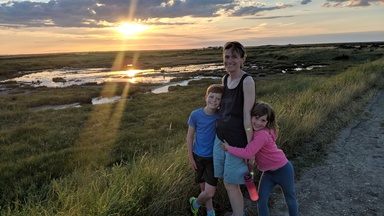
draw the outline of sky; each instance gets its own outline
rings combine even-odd
[[[289,0],[285,1],[261,0],[257,1],[251,0],[32,0],[28,1],[20,0],[0,0],[0,55],[105,51],[139,50],[189,49],[213,46],[221,46],[227,41],[238,41],[247,46],[299,44],[384,41],[384,0]]]

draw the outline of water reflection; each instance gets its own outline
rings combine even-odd
[[[71,104],[53,105],[47,105],[36,107],[31,108],[30,110],[35,111],[39,111],[51,109],[58,110],[67,108],[72,107],[78,108],[82,106],[81,105],[80,103],[71,103]],[[93,98],[92,100],[92,104],[95,105],[111,103],[115,103],[121,100],[121,96],[116,96],[109,98],[105,97],[101,97]]]
[[[294,65],[298,67],[294,68],[293,68],[293,71],[297,71],[295,72],[302,71],[308,71],[312,70],[316,68],[329,67],[326,65],[312,65],[305,67],[304,65],[298,66],[296,64]],[[284,73],[290,72],[292,69],[283,69],[281,72]]]
[[[88,83],[95,83],[99,84],[107,82],[119,82],[142,83],[164,84],[169,83],[171,79],[176,78],[176,74],[181,73],[187,73],[199,71],[214,71],[223,68],[222,63],[192,65],[173,67],[165,67],[158,70],[152,69],[136,70],[114,71],[110,71],[105,68],[91,68],[85,69],[67,68],[56,70],[50,70],[33,72],[29,72],[19,77],[7,80],[4,82],[15,81],[20,84],[33,86],[34,87],[39,87],[43,86],[56,88],[61,87],[66,87],[74,85],[82,85]]]
[[[116,96],[109,98],[101,97],[93,98],[92,100],[92,104],[95,105],[99,104],[112,103],[119,102],[117,101],[121,100],[121,96]]]
[[[318,68],[327,67],[327,65],[310,65],[312,66],[304,67],[298,67],[293,70],[297,71],[310,70],[312,70],[315,68]]]
[[[170,86],[187,86],[190,81],[195,80],[199,80],[205,78],[217,79],[221,79],[221,77],[209,77],[197,76],[197,77],[190,79],[175,83],[170,84],[153,89],[151,92],[156,94],[163,93],[167,93]]]
[[[80,103],[74,103],[70,104],[56,105],[48,105],[36,107],[30,108],[30,110],[35,111],[39,111],[51,109],[58,110],[67,108],[71,107],[75,107],[77,108],[81,107]]]
[[[66,87],[74,85],[82,85],[88,83],[95,83],[99,84],[107,82],[125,82],[136,83],[140,82],[147,83],[166,83],[175,77],[171,76],[165,76],[161,75],[153,76],[138,76],[136,75],[154,73],[154,70],[143,70],[121,71],[106,71],[102,68],[90,68],[88,69],[70,69],[52,70],[32,73],[28,74],[12,79],[5,81],[15,81],[20,84],[29,85],[36,87],[43,86],[56,88],[59,87]],[[58,81],[55,81],[55,77]]]
[[[210,63],[208,64],[190,65],[184,66],[168,67],[164,67],[159,70],[162,72],[172,73],[179,72],[184,72],[203,71],[210,71],[224,68],[222,63]]]

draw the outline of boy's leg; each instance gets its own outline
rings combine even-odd
[[[218,179],[214,177],[214,165],[212,157],[211,159],[206,159],[205,169],[204,173],[203,178],[205,182],[204,188],[204,192],[201,193],[198,198],[198,202],[199,204],[204,202],[208,211],[213,210],[212,198],[215,195]],[[202,201],[200,202],[200,196],[201,194]]]
[[[202,191],[197,198],[196,198],[191,201],[190,201],[193,208],[193,209],[198,210],[201,205],[205,204],[207,211],[211,211],[214,210],[213,205],[212,199],[216,191],[216,186],[209,185],[208,183],[204,183],[204,186],[202,186],[201,185]]]
[[[214,170],[213,159],[211,158],[201,158],[198,160],[194,160],[198,162],[199,166],[198,166],[202,173],[201,178],[204,182],[200,184],[201,192],[197,198],[197,199],[192,202],[193,207],[194,209],[198,209],[201,205],[205,205],[208,211],[209,211],[213,210],[213,206],[212,199],[215,194],[216,190],[217,182],[218,179],[214,177]]]
[[[203,205],[204,203],[207,209],[208,210],[213,210],[213,204],[212,199],[216,191],[216,187],[208,184],[207,182],[205,185],[205,190],[200,193],[196,201],[198,205]]]

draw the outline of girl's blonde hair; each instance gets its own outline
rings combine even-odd
[[[276,134],[276,136],[279,130],[279,126],[278,126],[275,112],[271,106],[267,103],[261,101],[255,103],[251,112],[251,116],[259,117],[262,116],[267,115],[267,118],[268,122],[266,126],[266,127],[275,131]]]

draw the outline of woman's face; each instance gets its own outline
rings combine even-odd
[[[225,70],[229,73],[235,72],[241,70],[242,65],[243,65],[245,58],[245,56],[242,58],[240,53],[236,52],[233,51],[233,48],[229,48],[231,49],[224,50],[223,55],[223,59]]]

